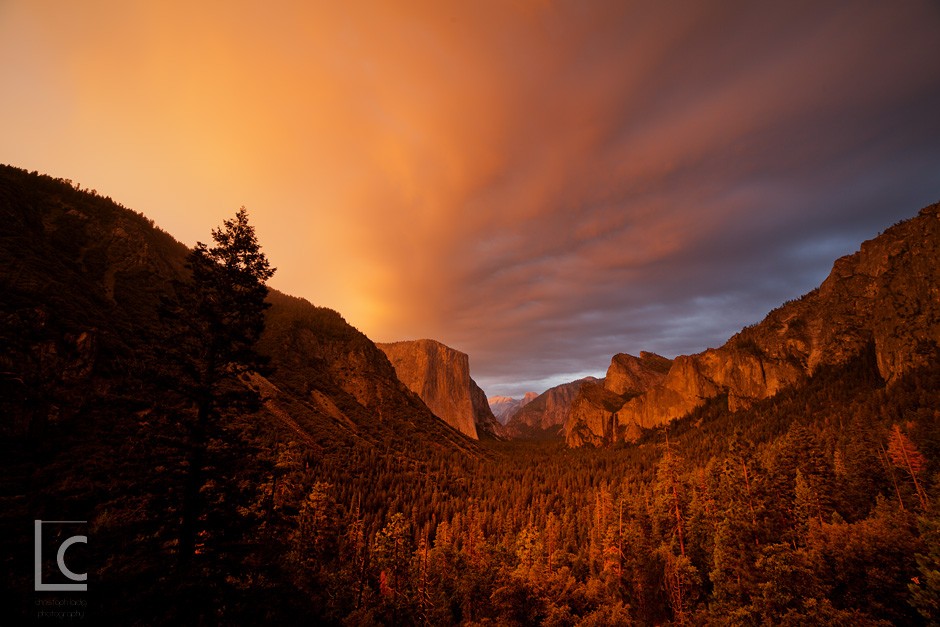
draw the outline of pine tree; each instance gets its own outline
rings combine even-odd
[[[420,540],[412,559],[412,570],[415,574],[415,579],[417,614],[419,621],[424,624],[432,624],[431,616],[435,605],[432,596],[431,591],[430,544],[426,534]]]
[[[336,539],[336,504],[331,494],[334,488],[331,484],[316,482],[304,501],[298,516],[298,526],[295,542],[298,558],[309,566],[316,567],[333,557]]]
[[[253,349],[264,328],[267,290],[265,283],[275,273],[261,249],[244,207],[211,234],[216,245],[210,247],[200,241],[186,258],[190,279],[176,286],[175,298],[163,301],[163,314],[170,322],[166,348],[176,366],[174,387],[193,405],[195,416],[183,422],[188,430],[189,463],[183,498],[178,554],[180,569],[186,571],[196,549],[198,522],[201,513],[200,492],[205,480],[203,475],[210,428],[222,410],[251,406],[258,398],[239,380],[244,374],[264,367],[264,361]]]
[[[549,576],[553,574],[556,557],[561,551],[562,535],[562,527],[560,522],[554,512],[550,512],[546,520],[545,530],[546,552],[546,564]]]
[[[918,478],[923,472],[926,465],[924,457],[905,434],[901,432],[900,428],[896,423],[892,429],[889,441],[887,453],[893,465],[906,471],[913,482],[922,510],[926,510],[928,501],[922,485]]]
[[[368,548],[365,535],[365,527],[360,510],[359,500],[358,498],[347,518],[346,531],[340,539],[340,559],[343,566],[343,574],[350,588],[347,592],[352,598],[350,605],[356,610],[360,609],[362,605],[368,576]]]
[[[714,534],[714,546],[710,577],[714,587],[713,595],[719,606],[728,610],[732,608],[749,608],[754,597],[758,594],[755,566],[766,532],[762,525],[767,509],[761,495],[759,478],[764,474],[753,454],[751,446],[736,436],[729,445],[729,455],[725,459],[720,476],[718,490],[721,510]]]
[[[827,517],[831,509],[834,473],[831,464],[821,449],[816,435],[805,427],[794,424],[785,436],[775,446],[776,450],[769,471],[768,493],[774,495],[774,500],[768,503],[768,512],[773,522],[773,536],[795,542],[799,524],[796,506],[796,481],[798,472],[802,476],[804,483],[801,489],[801,495],[809,498],[811,488],[814,514],[821,518]]]
[[[379,574],[380,592],[392,623],[399,623],[403,618],[402,613],[406,610],[409,599],[409,591],[412,552],[411,531],[409,522],[402,513],[395,513],[383,529],[376,534],[372,550],[372,557]]]
[[[825,510],[820,482],[818,475],[810,475],[804,476],[798,469],[795,480],[794,495],[794,507],[797,535],[800,536],[804,535],[805,529],[812,521],[822,525],[824,518]]]
[[[940,518],[924,515],[918,521],[920,535],[924,545],[924,551],[916,553],[916,558],[919,575],[912,580],[908,585],[911,596],[910,603],[919,612],[921,616],[932,624],[940,624]]]
[[[522,529],[517,536],[515,547],[515,551],[518,562],[517,573],[521,578],[529,580],[534,583],[538,581],[542,575],[541,568],[543,557],[543,543],[538,529],[531,525]]]
[[[664,583],[676,623],[683,624],[687,621],[697,595],[700,577],[696,568],[689,559],[686,553],[686,537],[688,502],[688,490],[682,478],[683,470],[683,460],[672,451],[667,438],[666,448],[657,468],[655,485],[657,512],[659,517],[662,536],[662,543],[657,551],[664,564]]]

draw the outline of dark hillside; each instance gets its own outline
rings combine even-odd
[[[740,625],[914,625],[940,622],[940,515],[940,357],[931,320],[854,346],[842,359],[825,361],[775,394],[740,404],[720,389],[684,416],[604,448],[567,448],[563,440],[471,442],[440,421],[397,378],[385,354],[337,313],[273,291],[259,350],[269,357],[272,370],[241,381],[259,393],[259,411],[228,405],[208,431],[199,536],[191,570],[176,570],[182,494],[193,444],[188,434],[193,409],[167,374],[175,372],[159,303],[176,279],[185,281],[185,248],[137,214],[65,182],[6,167],[0,168],[0,321],[0,540],[2,620],[16,625],[37,622],[37,602],[84,602],[80,624],[165,625],[263,624]],[[33,591],[34,522],[82,520],[88,543],[71,548],[67,559],[75,572],[88,572],[89,591],[57,594]],[[926,261],[893,268],[885,289],[898,289],[924,280]],[[937,297],[935,284],[916,300],[894,295],[897,314],[923,317],[922,298]],[[798,306],[825,337],[828,327],[809,296]],[[884,358],[894,345],[916,348],[916,364]],[[908,224],[891,231],[905,251],[918,231]],[[734,355],[767,350],[761,335]],[[600,406],[609,397],[596,386],[585,394]],[[845,272],[838,289],[866,280]],[[65,536],[52,530],[50,547]],[[853,316],[849,297],[842,312]]]
[[[207,515],[203,566],[208,588],[174,580],[172,573],[180,489],[186,466],[186,403],[174,392],[164,343],[170,322],[160,317],[160,301],[172,293],[172,281],[184,279],[187,248],[137,213],[65,181],[4,166],[0,170],[0,287],[4,294],[0,316],[1,453],[5,470],[0,480],[1,524],[11,598],[24,598],[31,587],[30,551],[33,518],[89,520],[93,540],[87,555],[98,590],[129,601],[114,605],[107,595],[93,595],[98,609],[134,622],[135,603],[170,622],[185,618],[186,602],[163,604],[160,597],[180,598],[192,594],[210,604],[230,594],[249,594],[228,576],[259,562],[277,565],[266,576],[286,583],[279,561],[262,558],[287,552],[299,501],[313,485],[311,467],[342,464],[349,479],[390,451],[388,469],[428,464],[432,458],[480,454],[477,447],[434,417],[397,379],[382,351],[335,312],[272,291],[267,330],[259,347],[274,367],[267,380],[255,375],[250,384],[260,389],[265,402],[259,414],[230,414],[214,430],[207,498],[212,505]],[[350,479],[347,485],[356,489],[370,528],[379,525],[388,505],[374,501],[372,480],[358,484]],[[282,475],[289,471],[297,483],[286,493]]]

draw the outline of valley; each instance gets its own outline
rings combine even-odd
[[[500,424],[471,375],[474,357],[431,340],[376,345],[335,311],[271,290],[257,350],[268,362],[236,385],[255,405],[222,405],[207,427],[197,540],[190,566],[179,568],[183,494],[192,459],[194,406],[181,391],[166,337],[180,330],[161,313],[177,282],[187,282],[187,249],[141,214],[63,180],[6,166],[0,168],[0,274],[3,292],[0,541],[7,580],[0,599],[19,623],[32,616],[32,523],[35,519],[88,521],[88,547],[79,558],[91,581],[86,599],[89,624],[197,624],[266,623],[479,625],[925,624],[934,614],[940,591],[934,576],[940,564],[937,505],[940,471],[940,285],[935,261],[940,243],[940,205],[931,205],[840,259],[819,289],[781,306],[716,349],[668,358],[650,353],[616,353],[604,379],[579,380],[530,397]]]

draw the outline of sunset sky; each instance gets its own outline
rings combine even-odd
[[[826,276],[834,259],[940,197],[940,2],[644,2],[610,1],[180,2],[0,0],[0,162],[74,180],[147,215],[189,246],[244,205],[277,272],[271,286],[337,310],[376,342],[431,337],[471,355],[471,373],[488,394],[520,394],[589,374],[602,375],[614,353],[648,350],[671,356],[715,346],[774,307],[813,288]]]

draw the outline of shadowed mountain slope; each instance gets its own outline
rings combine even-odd
[[[186,248],[139,213],[61,179],[0,165],[0,383],[0,456],[4,459],[0,487],[0,562],[10,577],[0,595],[0,604],[16,609],[32,590],[32,520],[89,520],[91,542],[84,556],[95,581],[88,612],[118,624],[135,624],[145,615],[162,624],[188,624],[197,616],[237,616],[241,610],[277,607],[285,616],[309,613],[310,596],[294,596],[296,579],[285,571],[300,506],[317,481],[337,484],[345,504],[356,500],[363,526],[371,532],[382,523],[389,504],[386,493],[375,489],[376,478],[442,466],[459,474],[462,463],[486,454],[479,446],[438,419],[399,379],[383,352],[335,312],[271,290],[266,328],[257,349],[270,360],[270,372],[250,376],[244,383],[260,392],[260,409],[225,407],[211,426],[202,499],[206,501],[200,552],[193,564],[194,577],[176,578],[175,552],[193,409],[177,389],[168,338],[175,323],[161,316],[161,301],[172,295],[174,281],[186,280]],[[269,583],[247,586],[232,575],[250,564]],[[457,485],[439,472],[435,485],[438,498],[451,499]],[[283,590],[274,606],[256,599],[271,594],[271,587]]]

